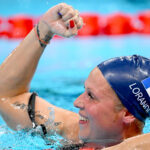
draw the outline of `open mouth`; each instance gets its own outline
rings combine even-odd
[[[79,116],[79,124],[84,124],[88,123],[88,119],[80,115]]]

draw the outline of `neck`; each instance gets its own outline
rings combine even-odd
[[[142,134],[142,132],[137,125],[132,123],[132,124],[129,125],[131,126],[127,126],[124,131],[123,138],[125,139],[135,136]]]

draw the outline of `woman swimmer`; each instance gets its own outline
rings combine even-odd
[[[78,11],[73,9],[70,5],[62,3],[51,8],[43,15],[38,24],[27,36],[21,43],[3,63],[0,67],[0,112],[3,118],[11,129],[17,130],[18,124],[22,129],[27,128],[36,128],[37,126],[41,126],[44,136],[54,130],[59,134],[67,139],[71,140],[76,144],[80,140],[84,143],[84,147],[90,147],[99,148],[108,147],[120,143],[125,139],[141,134],[145,120],[149,115],[149,106],[150,100],[146,90],[145,91],[144,83],[145,79],[150,75],[148,68],[150,62],[148,59],[138,56],[115,58],[104,62],[94,68],[85,82],[85,92],[78,97],[74,103],[75,107],[79,108],[79,114],[59,108],[49,103],[35,94],[36,93],[31,94],[29,91],[29,85],[37,66],[39,60],[46,46],[55,34],[65,37],[70,37],[76,35],[78,31],[82,26],[83,23]],[[55,119],[54,121],[55,127],[48,123],[49,114],[51,110],[49,108],[55,109]],[[19,109],[18,109],[14,106],[19,106]]]

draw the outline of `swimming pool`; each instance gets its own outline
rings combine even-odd
[[[22,0],[21,2],[18,0],[8,0],[6,1],[1,1],[0,10],[0,15],[4,16],[8,16],[20,13],[30,14],[33,15],[38,16],[44,13],[49,8],[59,3],[64,2],[68,4],[73,6],[81,12],[97,12],[103,14],[108,14],[120,11],[123,12],[130,13],[134,13],[134,14],[144,10],[150,9],[150,1],[148,0],[114,0],[116,1],[110,0],[97,0],[93,1],[89,0],[84,1],[78,0],[74,1],[66,0],[52,0],[54,1],[48,0]]]
[[[132,35],[114,36],[101,36],[95,37],[63,39],[54,39],[47,47],[40,61],[37,71],[31,84],[31,91],[35,91],[42,97],[51,103],[60,107],[71,110],[78,113],[78,110],[73,107],[73,102],[83,91],[84,82],[91,70],[99,63],[104,60],[108,59],[112,57],[136,54],[139,54],[150,58],[150,46],[149,42],[150,40],[150,36],[133,34]],[[53,148],[57,145],[57,141],[62,141],[61,137],[57,136],[51,137],[51,145],[46,146],[44,140],[38,135],[34,136],[31,130],[29,133],[18,131],[20,132],[14,132],[7,128],[3,120],[1,118],[0,137],[0,149],[6,149],[10,148],[17,149],[40,149]],[[127,1],[123,1],[115,4],[111,6],[112,2],[111,0],[108,4],[104,2],[104,8],[101,6],[97,6],[96,3],[89,2],[88,6],[83,8],[84,1],[79,4],[79,1],[73,3],[68,1],[64,1],[71,3],[76,7],[84,11],[94,11],[93,6],[95,9],[95,11],[103,13],[109,13],[115,11],[118,5],[118,9],[126,12],[135,13],[140,10],[146,9],[150,5],[143,5],[129,11],[127,10],[126,6],[122,7],[122,3],[127,3]],[[14,40],[0,39],[0,64],[8,54],[19,44],[20,40]],[[28,1],[23,0],[21,4],[17,0],[16,2],[25,9],[24,12],[30,14],[39,15],[44,12],[49,7],[46,5],[53,5],[59,1],[55,1],[51,3],[50,1],[45,1],[45,5],[43,4],[40,8],[39,12],[35,9],[30,10],[35,3]],[[7,11],[1,12],[1,15],[8,15],[12,14],[12,9],[9,5],[7,5],[10,9]],[[150,121],[147,121],[147,125],[144,129],[144,133],[149,131],[148,125]],[[41,2],[42,1],[38,0],[36,3],[38,8]],[[24,8],[22,3],[26,3],[29,5]],[[17,10],[13,13],[20,13],[21,10]],[[103,11],[107,7],[108,11]],[[127,5],[130,7],[135,8],[131,5]],[[9,0],[9,4],[13,2]],[[44,10],[41,9],[43,6]]]

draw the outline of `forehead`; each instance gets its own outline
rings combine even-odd
[[[91,88],[98,87],[96,88],[100,87],[104,87],[103,88],[105,87],[110,88],[110,86],[102,74],[100,70],[96,67],[96,68],[93,69],[89,75],[86,81],[85,80],[85,85],[89,86]]]
[[[99,69],[99,67],[98,69],[97,67],[93,69],[89,75],[86,81],[85,82],[85,88],[89,88],[90,89],[97,94],[100,95],[100,94],[104,96],[104,95],[111,96],[109,95],[114,96],[116,97],[116,95],[114,91],[111,87],[107,81],[104,77],[102,73]]]

